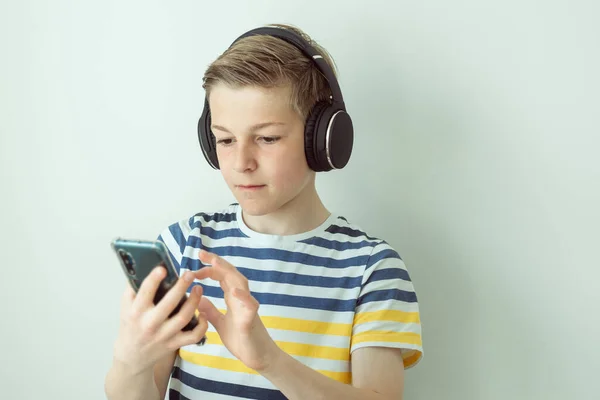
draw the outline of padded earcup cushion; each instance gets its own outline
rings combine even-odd
[[[318,102],[312,109],[307,119],[305,126],[305,153],[308,165],[311,169],[318,172],[323,170],[323,166],[319,164],[317,156],[318,137],[317,132],[317,127],[324,110],[330,105],[326,102]]]
[[[216,150],[216,141],[211,129],[211,115],[209,105],[207,100],[205,100],[205,104],[203,112],[198,124],[198,137],[200,145],[207,162],[215,169],[219,169],[219,165]]]

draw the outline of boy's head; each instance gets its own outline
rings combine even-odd
[[[327,80],[317,66],[297,47],[280,38],[266,35],[254,35],[238,40],[208,67],[203,80],[210,111],[210,130],[216,139],[216,154],[223,177],[244,210],[251,215],[265,215],[281,209],[290,203],[311,202],[316,194],[314,187],[315,172],[309,168],[305,153],[305,123],[313,107],[320,102],[330,103],[332,93]],[[319,52],[335,74],[334,64],[328,53],[297,28],[286,25],[270,25],[280,29],[289,29],[309,43]]]

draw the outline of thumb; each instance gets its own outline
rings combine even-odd
[[[220,330],[224,321],[224,316],[214,305],[211,301],[204,297],[202,297],[199,303],[198,308],[199,311],[205,313],[208,321],[213,325],[220,335]]]

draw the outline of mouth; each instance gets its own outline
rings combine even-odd
[[[265,187],[267,185],[236,185],[237,188],[241,190],[248,191],[255,191]]]

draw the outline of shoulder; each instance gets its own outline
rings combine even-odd
[[[193,231],[205,227],[213,227],[234,222],[237,220],[237,203],[233,203],[227,207],[222,209],[210,212],[198,212],[192,215],[174,222],[162,230],[161,235],[173,235],[176,239],[181,240],[187,237]]]
[[[158,240],[164,242],[170,251],[177,258],[178,253],[183,253],[185,248],[189,241],[198,237],[207,230],[213,231],[218,230],[225,230],[237,222],[237,203],[233,203],[225,208],[210,212],[198,212],[192,215],[173,222],[162,230],[158,236]]]
[[[370,255],[370,262],[374,262],[383,257],[388,257],[401,258],[397,251],[385,240],[377,236],[373,236],[359,225],[342,216],[338,216],[332,224],[324,231],[324,237],[335,242],[340,243],[342,247],[367,250]]]

